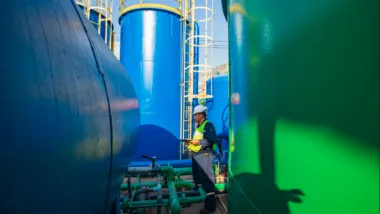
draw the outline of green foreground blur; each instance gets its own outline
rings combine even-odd
[[[228,4],[230,78],[231,100],[230,149],[228,204],[229,214],[259,213],[268,214],[341,214],[379,214],[379,208],[379,0],[337,0],[282,1],[276,0],[230,0]]]

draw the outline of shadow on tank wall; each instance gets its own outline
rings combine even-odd
[[[351,7],[343,7],[338,10],[340,15],[336,15],[338,11],[332,10],[315,20],[298,27],[292,34],[297,36],[285,38],[275,46],[276,52],[266,55],[263,59],[261,72],[256,72],[257,76],[252,76],[248,79],[258,78],[258,84],[251,90],[249,106],[253,106],[252,113],[267,117],[284,118],[309,124],[316,124],[335,128],[347,135],[379,147],[379,38],[378,19],[374,18],[378,15],[377,9],[367,10],[368,6],[358,2],[353,11]],[[351,19],[347,22],[347,17],[355,17],[357,13],[363,16],[359,19]]]
[[[274,117],[269,115],[259,115],[258,122],[258,133],[260,165],[261,172],[260,174],[246,173],[242,173],[234,176],[230,179],[228,193],[231,198],[236,197],[236,198],[243,193],[246,200],[234,200],[234,202],[229,204],[229,210],[239,210],[251,213],[270,214],[274,213],[279,214],[290,214],[289,202],[296,203],[303,203],[301,196],[305,196],[305,194],[302,190],[297,188],[284,190],[279,189],[275,181],[275,160],[274,149],[275,123],[276,123]]]
[[[303,202],[301,198],[304,194],[301,190],[297,189],[285,190],[281,190],[269,180],[268,180],[267,176],[257,174],[247,173],[243,173],[234,177],[234,181],[229,184],[230,185],[228,194],[235,195],[241,194],[241,190],[245,190],[245,196],[251,200],[237,200],[232,203],[228,204],[230,210],[237,210],[246,211],[247,213],[276,214],[290,214],[291,211],[288,205],[289,202],[297,203],[301,203]],[[248,189],[253,189],[256,191],[246,191]]]

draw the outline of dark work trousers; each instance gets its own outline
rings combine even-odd
[[[193,179],[196,186],[201,185],[205,191],[208,195],[205,201],[205,208],[210,212],[214,212],[216,209],[215,186],[215,176],[213,166],[213,161],[214,155],[212,151],[208,150],[209,151],[202,151],[192,154],[192,165]]]

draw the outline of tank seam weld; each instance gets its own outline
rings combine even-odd
[[[108,181],[108,186],[106,195],[105,208],[106,209],[107,209],[107,201],[108,202],[111,183],[112,172],[113,152],[113,126],[112,115],[109,96],[108,90],[105,78],[104,72],[98,52],[95,46],[94,42],[90,36],[89,36],[87,27],[84,23],[84,21],[79,12],[76,6],[76,4],[74,0],[70,0],[79,18],[87,37],[91,48],[93,53],[93,54],[96,64],[99,73],[102,78],[102,81],[104,86],[106,97],[108,110],[110,127],[110,148],[111,146],[110,155],[110,167]],[[107,210],[106,211],[105,209],[105,214],[107,211]]]

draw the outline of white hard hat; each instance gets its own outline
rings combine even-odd
[[[202,113],[203,112],[207,113],[206,110],[207,112],[207,107],[202,105],[197,105],[194,109],[194,110],[193,114]]]

